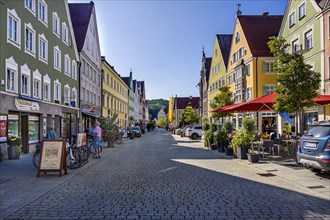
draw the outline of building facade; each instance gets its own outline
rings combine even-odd
[[[199,110],[199,105],[200,101],[198,100],[201,98],[197,97],[178,97],[176,96],[173,101],[174,102],[173,107],[173,125],[176,127],[182,126],[183,125],[182,120],[182,115],[187,106],[191,106],[195,111],[195,112],[198,116]]]
[[[78,68],[79,58],[75,42],[67,1],[46,1],[42,0],[8,1],[1,2],[0,13],[0,24],[1,28],[0,37],[0,78],[1,82],[0,93],[0,112],[1,128],[0,145],[3,153],[7,151],[6,142],[8,138],[21,136],[22,140],[22,150],[24,154],[35,150],[35,144],[39,142],[46,136],[47,128],[51,127],[55,128],[57,138],[69,136],[77,133],[77,122],[79,111],[79,102],[78,98],[79,88],[79,77]]]
[[[128,126],[134,125],[134,86],[133,82],[134,83],[132,71],[130,71],[130,73],[129,77],[122,77],[122,78],[126,84],[129,88],[128,93]]]
[[[73,27],[81,64],[80,69],[80,120],[80,131],[84,131],[88,128],[92,126],[92,122],[97,118],[101,116],[101,111],[102,71],[100,47],[99,40],[96,16],[95,4],[91,1],[90,3],[73,3],[69,4],[70,13],[72,20]]]
[[[304,62],[312,66],[313,70],[321,74],[321,84],[318,92],[321,94],[327,94],[330,88],[329,79],[329,75],[326,71],[328,61],[326,53],[329,53],[329,34],[326,36],[326,32],[329,28],[329,23],[327,23],[327,19],[329,19],[329,1],[320,1],[312,0],[310,1],[288,1],[287,3],[283,21],[280,30],[280,36],[284,37],[288,44],[290,44],[289,53],[301,53],[304,58]],[[304,123],[303,121],[304,128],[307,128],[307,122],[314,118],[321,120],[330,119],[330,106],[316,106],[314,107],[304,109]],[[326,17],[326,13],[328,13],[328,18]],[[324,26],[328,24],[327,28]]]
[[[104,56],[102,56],[102,62],[104,75],[103,88],[103,98],[104,102],[102,114],[103,117],[112,117],[116,114],[118,114],[118,118],[117,125],[121,128],[126,128],[128,125],[128,95],[129,88],[118,73],[115,71],[114,67],[109,64]]]

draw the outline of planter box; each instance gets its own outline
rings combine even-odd
[[[10,160],[15,159],[19,159],[20,157],[20,152],[17,151],[15,147],[13,147],[9,146],[8,149],[8,159]]]
[[[247,159],[247,157],[248,149],[243,147],[238,147],[237,150],[237,158],[242,159]]]
[[[259,154],[253,154],[249,153],[247,154],[248,158],[248,161],[252,163],[258,163],[259,161]]]

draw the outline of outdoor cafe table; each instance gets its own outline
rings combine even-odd
[[[296,149],[296,145],[297,141],[293,139],[288,139],[286,140],[281,140],[283,144],[284,143],[288,148],[288,153],[289,157],[291,155],[295,155]]]

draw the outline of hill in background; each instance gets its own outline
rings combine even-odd
[[[152,121],[153,119],[157,118],[157,115],[160,109],[164,106],[168,107],[169,100],[168,102],[168,100],[160,99],[155,99],[151,100],[147,100],[148,103],[149,113],[151,116]]]

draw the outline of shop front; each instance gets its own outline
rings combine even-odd
[[[82,108],[81,109],[81,119],[80,132],[84,132],[88,129],[92,127],[93,123],[98,119],[96,118],[100,118],[101,114],[101,110],[100,108],[93,105],[87,104],[81,104]]]

